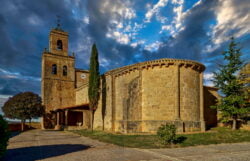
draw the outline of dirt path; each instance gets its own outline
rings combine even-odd
[[[215,161],[242,161],[250,161],[250,143],[226,144],[183,148],[167,149],[137,149],[120,147],[115,145],[104,143],[94,140],[69,133],[54,131],[31,130],[20,134],[11,138],[9,144],[7,153],[5,157],[4,161],[32,161],[36,160],[51,161],[174,161],[178,160]]]
[[[127,161],[148,160],[158,158],[144,152],[138,151],[133,149],[125,148],[109,144],[104,143],[84,137],[82,137],[68,133],[56,131],[52,131],[32,130],[20,134],[10,139],[7,153],[5,157],[5,161],[32,161],[37,160],[52,161]]]

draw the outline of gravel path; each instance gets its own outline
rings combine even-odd
[[[65,132],[53,131],[32,130],[20,134],[11,138],[9,144],[7,153],[3,161],[32,161],[36,160],[51,161],[177,161],[188,160],[201,161],[250,161],[250,143],[224,144],[183,148],[167,149],[142,149],[126,148],[90,139],[86,137],[81,137],[77,135]]]

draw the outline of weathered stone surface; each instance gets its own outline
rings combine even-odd
[[[176,91],[175,84],[176,84],[176,80],[174,66],[164,67],[158,67],[160,66],[152,68],[142,70],[142,120],[174,120],[175,112],[175,104],[176,94],[175,96]]]
[[[60,52],[64,52],[65,48],[63,51],[57,51],[57,54],[52,53],[47,51],[43,53],[42,60],[42,93],[43,103],[46,107],[46,111],[55,110],[56,108],[60,108],[62,107],[75,105],[75,91],[74,93],[75,85],[75,74],[74,61],[75,61],[74,57],[68,56],[63,55],[63,53],[60,55]],[[54,41],[59,40],[58,35],[56,36],[52,34],[50,39]],[[52,72],[52,65],[56,65],[57,72],[54,75]],[[67,66],[67,75],[63,75],[63,66]],[[55,50],[51,48],[50,51],[51,51]]]
[[[79,88],[75,89],[76,96],[76,100],[75,104],[77,105],[81,104],[85,104],[89,103],[88,94],[88,85],[84,85]]]
[[[199,105],[199,84],[199,71],[194,70],[190,67],[188,67],[182,66],[180,69],[180,110],[181,120],[186,121],[198,121],[200,120]]]
[[[216,98],[220,97],[219,96],[217,92],[217,88],[209,87],[204,86],[204,101],[205,99],[204,107],[204,111],[205,115],[204,115],[206,123],[209,126],[207,127],[212,127],[217,125],[217,111],[214,109],[212,109],[209,107],[216,104]]]
[[[89,71],[85,70],[77,69],[74,70],[76,71],[75,74],[76,86],[74,87],[79,88],[80,88],[80,87],[88,84],[89,78]]]
[[[193,61],[172,59],[160,59],[156,60],[140,63],[123,67],[106,72],[102,77],[101,82],[100,98],[97,110],[95,111],[94,124],[94,129],[104,129],[108,131],[128,133],[135,133],[142,132],[151,133],[156,131],[160,125],[167,123],[174,123],[177,127],[179,132],[203,130],[204,122],[209,126],[216,126],[216,112],[210,109],[209,106],[215,104],[216,94],[216,89],[211,89],[203,88],[202,74],[205,69],[204,65]],[[85,106],[89,103],[88,96],[88,81],[89,71],[74,68],[75,61],[74,57],[68,56],[67,47],[68,38],[65,32],[52,30],[50,36],[50,52],[44,52],[42,62],[42,95],[44,104],[47,112],[52,111],[56,111],[79,107],[84,105],[83,110],[87,110]],[[56,49],[57,41],[62,40],[64,48],[61,50]],[[53,64],[57,64],[57,75],[51,73]],[[84,115],[88,118],[84,125],[89,128],[89,114],[85,111]],[[62,66],[67,66],[68,71],[67,76],[63,75]]]

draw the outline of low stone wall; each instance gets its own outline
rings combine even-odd
[[[170,124],[174,124],[177,129],[177,132],[181,132],[179,133],[185,132],[189,132],[200,131],[200,121],[175,121],[169,120],[165,121],[165,120],[160,121],[156,120],[150,120],[146,121],[143,121],[143,128],[142,132],[152,133],[156,133],[158,129],[161,125]]]
[[[200,126],[201,127],[200,121],[180,121],[162,120],[151,120],[137,121],[133,121],[119,120],[121,121],[116,121],[116,131],[114,132],[127,133],[150,133],[155,134],[160,126],[162,125],[169,124],[174,124],[177,129],[178,134],[179,133],[186,132],[192,132],[199,131],[201,130]]]

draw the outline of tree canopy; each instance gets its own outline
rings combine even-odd
[[[20,93],[14,96],[9,98],[2,108],[5,115],[5,117],[12,119],[18,119],[22,121],[22,123],[24,123],[26,119],[32,120],[30,119],[42,116],[44,109],[41,103],[41,97],[38,95],[34,93],[30,92],[22,92],[24,93]]]
[[[8,125],[6,121],[5,121],[1,115],[0,116],[0,161],[1,159],[1,158],[4,154],[6,151],[7,145],[9,138],[10,133],[9,133],[8,129]]]
[[[239,80],[237,76],[238,71],[239,72],[243,65],[243,61],[240,59],[241,55],[241,50],[235,42],[233,38],[232,39],[227,50],[222,53],[225,61],[225,65],[220,65],[219,68],[218,72],[214,72],[214,80],[215,86],[219,88],[219,89],[222,94],[222,98],[219,100],[217,105],[212,107],[219,109],[218,110],[222,112],[222,116],[224,117],[233,119],[233,129],[236,129],[237,118],[241,115],[246,113],[250,110],[246,103],[244,92],[241,92],[244,90],[244,86]]]
[[[89,105],[91,113],[91,127],[93,131],[94,115],[94,111],[97,109],[98,105],[99,98],[100,92],[100,75],[99,70],[98,53],[97,48],[95,44],[93,44],[91,54],[90,61],[89,78],[89,87],[88,89]]]
[[[250,62],[248,62],[248,63],[244,65],[244,66],[241,70],[239,74],[239,81],[243,84],[244,88],[244,90],[243,91],[246,97],[246,99],[249,107],[250,101]]]

